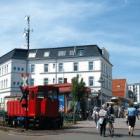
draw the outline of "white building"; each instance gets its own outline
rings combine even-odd
[[[132,99],[133,98],[136,98],[134,100],[136,101],[134,102],[140,103],[140,83],[134,83],[132,84],[128,84],[128,92],[131,93],[132,93]],[[130,96],[131,96],[130,94],[129,97]],[[130,98],[131,98],[131,97],[130,97]]]
[[[112,65],[109,60],[109,54],[105,48],[101,49],[96,45],[85,45],[83,46],[62,47],[56,48],[31,49],[29,51],[24,49],[15,49],[4,55],[0,57],[0,102],[3,102],[3,97],[11,95],[17,95],[21,94],[19,87],[22,83],[22,79],[21,74],[28,71],[29,75],[29,81],[28,79],[30,85],[38,85],[58,83],[63,83],[65,77],[70,84],[72,78],[79,74],[80,77],[84,79],[86,86],[90,87],[93,94],[98,93],[101,91],[103,95],[111,96],[112,94]],[[99,82],[99,80],[102,76],[102,82]]]

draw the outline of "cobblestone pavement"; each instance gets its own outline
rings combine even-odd
[[[124,118],[116,118],[115,120],[114,127],[117,128],[127,129],[128,127],[126,123],[126,119]],[[77,124],[73,126],[78,127],[95,127],[95,124],[93,120],[90,121],[88,120],[84,121],[81,121],[77,122]],[[140,129],[140,120],[137,120],[136,123],[135,129]]]

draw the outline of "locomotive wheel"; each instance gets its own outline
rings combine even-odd
[[[41,129],[45,129],[45,125],[46,123],[44,118],[40,118],[39,121],[39,128]]]

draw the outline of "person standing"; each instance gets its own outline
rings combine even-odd
[[[132,136],[133,136],[134,129],[136,121],[136,117],[139,119],[137,110],[136,109],[133,105],[132,103],[131,103],[128,108],[127,110],[128,120],[128,126],[129,124],[128,129],[128,134]]]
[[[103,105],[100,110],[99,113],[99,120],[98,121],[100,122],[98,122],[100,125],[100,134],[102,137],[102,134],[105,138],[106,129],[107,117],[107,112],[106,107],[107,106]]]

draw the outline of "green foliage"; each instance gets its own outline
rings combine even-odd
[[[78,75],[72,79],[72,93],[73,101],[81,101],[79,100],[83,99],[85,90],[85,81],[84,83],[83,78],[79,79],[79,75]]]
[[[76,123],[76,112],[78,103],[82,102],[85,96],[85,82],[84,82],[82,77],[80,80],[79,75],[78,75],[72,79],[72,103],[73,113],[74,111],[73,116],[73,123]]]

